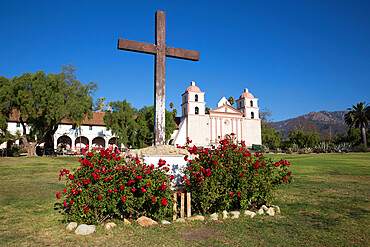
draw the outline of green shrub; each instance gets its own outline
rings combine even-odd
[[[123,216],[125,217],[145,215],[158,220],[171,215],[173,202],[172,192],[170,189],[170,181],[174,178],[166,174],[169,169],[165,161],[160,160],[158,166],[142,164],[137,158],[131,158],[125,162],[119,155],[108,150],[101,149],[100,151],[89,151],[83,149],[84,157],[80,159],[81,167],[71,172],[65,169],[60,170],[59,181],[63,177],[67,180],[65,189],[61,192],[57,193],[57,198],[61,198],[62,194],[65,198],[63,204],[66,214],[66,219],[80,222],[91,223],[103,220],[108,217],[114,218]]]
[[[307,154],[312,153],[312,148],[306,147],[301,149],[300,149],[299,153],[303,154]]]
[[[199,150],[196,146],[188,147],[188,151],[192,154],[198,155],[198,157],[189,161],[189,167],[184,171],[187,175],[183,178],[185,185],[184,190],[192,193],[192,206],[197,212],[206,213],[219,212],[224,210],[239,209],[245,209],[271,203],[273,199],[273,192],[276,187],[282,184],[291,182],[292,178],[291,174],[288,170],[290,163],[283,159],[279,162],[275,162],[259,153],[252,155],[246,148],[245,143],[237,144],[232,140],[227,139],[220,141],[221,147],[211,149],[205,148]]]
[[[367,152],[369,151],[367,147],[362,143],[358,145],[353,148],[353,151],[356,152]]]

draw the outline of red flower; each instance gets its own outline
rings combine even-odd
[[[127,198],[128,197],[124,196],[120,199],[124,202],[125,202],[125,201]]]
[[[254,164],[255,168],[258,168],[259,166],[259,161],[256,161]]]
[[[66,207],[67,208],[68,207],[65,201],[63,203],[65,208]]]
[[[75,179],[74,178],[70,173],[69,178],[71,180]]]
[[[217,165],[219,163],[217,161],[213,161],[213,165]]]
[[[117,192],[117,189],[115,187],[114,192]]]
[[[236,195],[239,197],[242,195],[239,193]]]
[[[180,197],[181,192],[179,191],[177,193]]]
[[[135,188],[131,188],[131,191],[134,192],[135,192],[136,189]]]
[[[94,155],[92,154],[94,153],[90,152],[86,155],[90,157]]]
[[[82,207],[84,208],[85,212],[88,212],[89,210],[87,206]]]
[[[285,181],[286,183],[287,179],[284,175],[283,180],[284,183]]]
[[[56,194],[56,198],[59,199],[61,198],[61,193],[60,192]]]
[[[155,203],[155,197],[154,196],[151,198],[153,203],[154,201]]]
[[[275,165],[277,168],[279,166],[279,162],[276,162]]]
[[[143,178],[142,177],[141,175],[137,175],[139,176],[135,176],[137,177],[135,178],[139,180]]]
[[[173,176],[175,175],[171,175],[170,180],[171,181],[173,181],[175,177]]]
[[[287,175],[289,175],[289,176],[293,174],[290,172],[289,171]]]
[[[244,177],[244,173],[241,173],[240,176],[242,179]]]
[[[102,198],[102,196],[100,195],[98,195],[98,200],[101,200]]]
[[[113,189],[112,191],[110,188],[109,193],[113,193]]]
[[[227,171],[230,171],[229,167],[228,169],[227,167]]]
[[[124,186],[123,185],[119,187],[121,188],[119,189],[124,190]]]
[[[162,199],[161,204],[165,206],[167,205],[168,201],[167,199]]]
[[[141,187],[141,191],[144,193],[148,192],[146,191],[148,190],[144,189],[144,187]]]
[[[147,183],[146,186],[148,187],[152,184],[149,183]]]

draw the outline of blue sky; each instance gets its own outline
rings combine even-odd
[[[313,111],[330,110],[343,110],[360,101],[370,102],[370,1],[303,1],[213,1],[75,1],[12,1],[2,0],[0,4],[0,75],[10,78],[39,70],[55,73],[61,72],[61,66],[72,62],[77,66],[77,78],[84,83],[91,81],[97,82],[100,88],[94,98],[106,97],[108,101],[126,100],[137,108],[154,103],[154,56],[117,50],[117,39],[121,38],[154,43],[155,10],[166,11],[166,46],[196,50],[200,52],[200,62],[166,58],[166,106],[172,101],[180,113],[181,95],[193,79],[204,93],[208,107],[215,108],[224,91],[226,97],[233,96],[236,100],[246,87],[258,98],[261,109],[266,107],[271,110],[275,121],[283,120]]]

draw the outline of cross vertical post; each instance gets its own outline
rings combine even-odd
[[[199,52],[195,51],[171,47],[166,46],[165,41],[165,12],[161,11],[156,11],[155,20],[155,44],[123,39],[119,39],[117,49],[129,51],[133,51],[148,54],[155,55],[155,91],[154,95],[155,97],[154,108],[155,112],[154,121],[154,145],[165,145],[165,63],[166,57],[169,57],[194,61],[199,61]]]
[[[166,58],[165,49],[165,12],[157,11],[155,16],[156,21],[155,32],[155,42],[157,50],[155,57],[155,82],[154,95],[155,99],[154,108],[154,124],[155,122],[154,131],[154,137],[155,145],[161,145],[165,144],[165,56]]]

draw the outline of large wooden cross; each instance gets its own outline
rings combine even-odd
[[[165,145],[165,58],[169,57],[197,61],[199,60],[199,52],[197,51],[188,50],[177,48],[169,47],[165,45],[165,12],[161,11],[156,11],[155,18],[155,44],[122,39],[118,39],[118,49],[155,55],[155,94],[154,107],[155,111],[154,122],[154,145]]]

